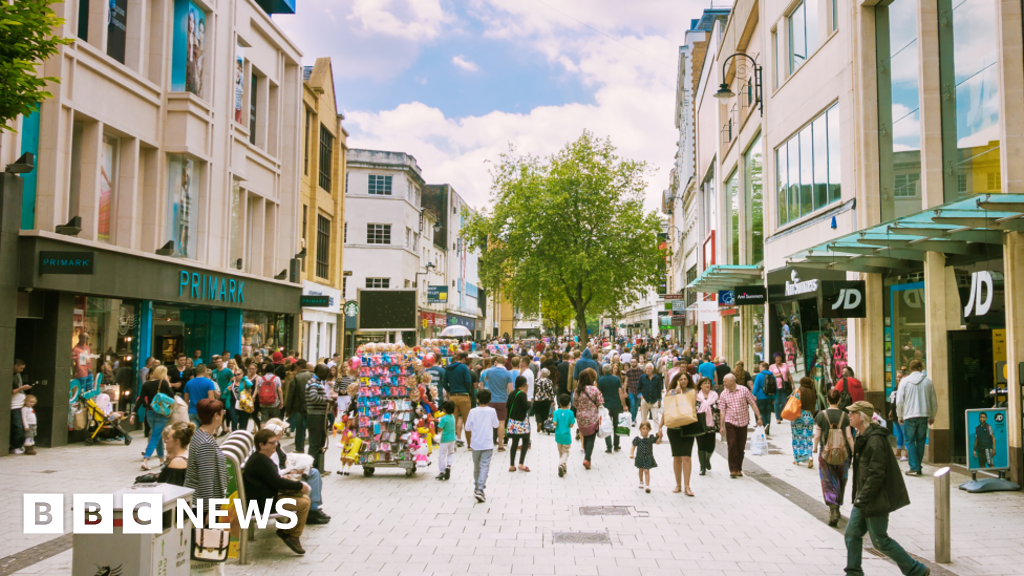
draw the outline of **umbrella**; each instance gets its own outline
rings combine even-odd
[[[467,327],[459,325],[450,325],[442,330],[440,334],[443,337],[469,337],[473,334]]]

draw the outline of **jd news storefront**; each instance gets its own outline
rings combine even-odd
[[[26,362],[24,382],[37,384],[31,391],[37,398],[38,444],[45,447],[60,446],[79,440],[80,433],[69,432],[70,405],[80,394],[109,385],[115,386],[111,399],[122,411],[133,402],[139,386],[138,373],[142,360],[151,356],[170,366],[180,352],[207,361],[225,351],[246,356],[261,348],[292,347],[300,310],[301,286],[287,282],[205,270],[171,258],[129,254],[42,236],[22,236],[19,242],[19,284],[15,355]]]

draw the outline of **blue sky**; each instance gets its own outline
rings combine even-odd
[[[643,0],[636,2],[592,0],[297,0],[296,16],[275,16],[275,21],[300,45],[307,65],[324,55],[332,58],[339,107],[345,115],[350,147],[398,150],[415,155],[428,183],[450,182],[472,205],[485,206],[489,189],[488,161],[492,162],[513,143],[519,152],[544,156],[554,152],[589,128],[601,137],[609,136],[624,156],[647,161],[651,168],[648,195],[651,208],[667,184],[678,137],[672,122],[677,52],[691,18],[697,18],[706,5],[692,0]]]

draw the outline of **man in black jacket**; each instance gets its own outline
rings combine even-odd
[[[284,402],[283,413],[288,420],[295,438],[295,452],[303,453],[305,449],[307,409],[306,392],[306,385],[313,375],[304,359],[297,359],[297,372],[289,386]]]
[[[889,513],[911,504],[903,479],[901,470],[889,442],[890,431],[872,422],[874,411],[873,405],[865,401],[857,401],[846,408],[850,413],[850,423],[858,432],[853,454],[853,507],[845,534],[848,557],[845,572],[850,575],[863,576],[862,564],[863,538],[865,533],[869,534],[874,548],[887,556],[897,564],[903,574],[909,576],[929,576],[930,569],[914,559],[895,541],[887,535]]]
[[[281,477],[277,467],[270,458],[277,450],[278,439],[275,432],[268,429],[258,431],[254,438],[255,451],[248,459],[243,470],[243,480],[246,493],[247,507],[255,504],[262,510],[264,506],[275,507],[280,492],[287,492],[287,497],[295,500],[294,504],[283,504],[283,508],[296,514],[297,522],[291,529],[278,529],[277,534],[291,550],[301,555],[305,553],[300,541],[311,506],[310,494],[310,486],[304,482]]]
[[[572,356],[571,352],[565,352],[563,355],[563,361],[557,365],[557,381],[556,383],[558,395],[569,393],[568,387],[569,385],[569,373],[571,366],[570,360]]]

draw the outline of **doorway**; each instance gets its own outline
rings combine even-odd
[[[952,432],[951,461],[966,466],[966,434],[965,411],[969,409],[988,408],[993,406],[992,398],[989,393],[994,385],[993,348],[992,330],[962,330],[948,332],[949,382],[949,404],[950,426]]]

